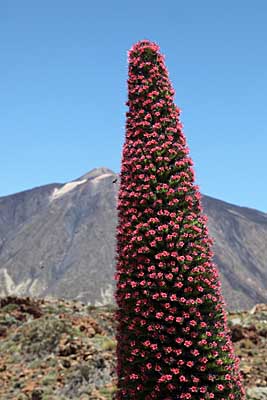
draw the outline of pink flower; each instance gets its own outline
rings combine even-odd
[[[189,361],[186,363],[187,366],[191,368],[192,366],[193,368],[194,362],[190,361]]]
[[[179,368],[171,368],[171,370],[174,375],[178,375],[180,372]]]
[[[190,320],[189,323],[191,326],[196,326],[197,324],[198,323],[194,320]]]
[[[192,341],[187,340],[184,342],[184,346],[189,347],[192,345]]]
[[[130,375],[130,379],[132,380],[136,380],[140,378],[139,377],[138,375],[133,373],[133,374]]]
[[[158,380],[158,382],[164,382],[172,380],[172,375],[166,374],[167,375],[162,375]]]

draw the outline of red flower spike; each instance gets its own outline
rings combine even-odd
[[[174,92],[158,45],[145,40],[134,45],[129,53],[128,108],[126,126],[126,139],[124,144],[118,205],[119,221],[117,233],[117,279],[116,299],[118,307],[116,315],[118,324],[117,333],[117,364],[118,386],[115,400],[174,399],[223,399],[244,400],[245,396],[238,369],[238,361],[234,354],[226,319],[225,306],[216,267],[212,262],[211,241],[206,224],[206,218],[202,214],[199,188],[195,185],[193,166],[182,130],[182,125],[179,119],[180,111],[173,103]]]

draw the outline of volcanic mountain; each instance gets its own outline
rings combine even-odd
[[[9,294],[22,296],[51,297],[74,299],[94,305],[99,305],[113,302],[114,282],[117,212],[116,207],[119,179],[115,173],[107,168],[97,168],[77,179],[66,183],[54,183],[0,198],[0,295],[5,296]],[[257,303],[267,303],[267,214],[253,209],[237,206],[203,195],[202,203],[209,220],[208,224],[211,235],[215,240],[214,249],[214,259],[218,266],[222,281],[224,295],[230,309],[246,309]]]

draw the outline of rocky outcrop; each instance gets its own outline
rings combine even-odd
[[[73,399],[86,400],[111,400],[116,390],[116,342],[115,338],[116,328],[115,310],[114,306],[97,307],[87,306],[79,302],[10,297],[0,299],[0,398],[7,400],[69,400]],[[267,306],[261,303],[248,312],[229,313],[228,319],[234,343],[235,352],[240,359],[240,368],[244,381],[248,400],[266,400],[267,386],[267,337],[266,333],[267,319]]]

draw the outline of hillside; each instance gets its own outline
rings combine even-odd
[[[119,183],[117,175],[107,168],[98,168],[73,181],[63,184],[55,183],[12,195],[0,198],[0,295],[36,296],[41,297],[56,297],[79,300],[94,305],[109,303],[113,301],[115,257],[115,232],[117,219],[116,202]],[[204,211],[209,216],[209,229],[215,240],[214,250],[217,263],[222,277],[223,290],[230,309],[247,309],[257,303],[267,303],[267,214],[251,209],[233,205],[207,196],[203,196]]]
[[[60,300],[56,301],[35,300],[27,298],[8,297],[0,299],[0,398],[4,400],[68,400],[72,399],[81,400],[111,400],[116,387],[116,375],[115,371],[116,363],[115,351],[116,347],[114,314],[115,308],[111,306],[101,307],[90,307],[78,302]],[[249,312],[230,313],[229,319],[235,350],[241,361],[241,370],[248,395],[247,399],[262,400],[267,399],[267,305],[258,305]]]

